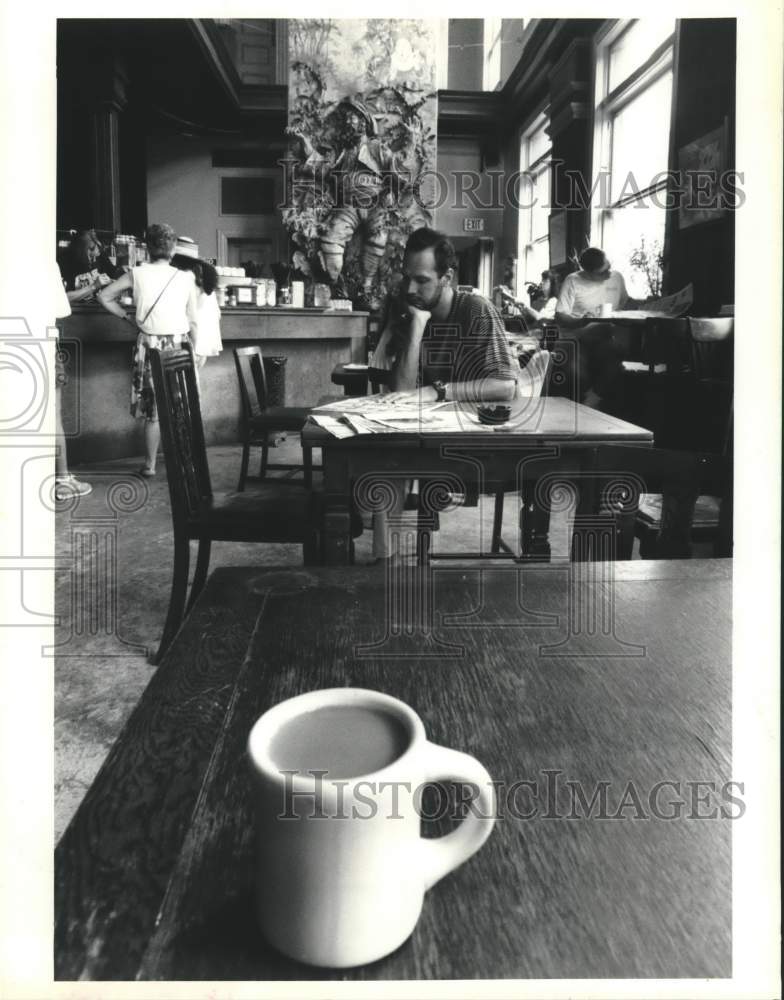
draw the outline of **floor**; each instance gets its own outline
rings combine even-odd
[[[94,492],[71,509],[57,513],[57,546],[56,603],[60,622],[55,640],[59,644],[55,676],[55,836],[60,837],[155,670],[147,656],[157,648],[168,604],[172,559],[172,529],[165,466],[161,462],[155,479],[144,480],[135,474],[142,460],[125,460],[73,469],[80,478],[93,484]],[[492,518],[492,497],[478,508],[462,508],[441,516],[441,529],[434,537],[434,551],[476,550],[480,530],[487,546]],[[221,565],[301,565],[301,546],[223,543],[213,546],[211,569]],[[239,465],[239,446],[219,446],[208,449],[213,489],[235,489]],[[567,558],[567,521],[554,515],[550,533],[554,558]],[[297,462],[301,453],[297,436],[291,435],[271,453],[273,462]],[[359,564],[372,562],[372,533],[367,529],[356,542],[356,560]],[[518,515],[515,496],[509,495],[504,520],[508,540],[513,541]]]

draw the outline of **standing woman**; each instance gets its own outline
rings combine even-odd
[[[220,328],[221,311],[215,293],[218,283],[217,271],[210,263],[198,257],[195,243],[186,237],[179,236],[177,242],[174,255],[170,263],[178,269],[192,272],[198,289],[198,339],[193,341],[196,367],[203,367],[207,358],[219,355],[223,349]]]
[[[131,399],[131,416],[145,420],[145,464],[139,472],[144,476],[154,476],[160,433],[149,355],[150,348],[164,351],[176,349],[191,337],[196,341],[198,333],[198,292],[193,273],[176,269],[170,263],[177,241],[176,232],[167,224],[156,224],[148,227],[146,241],[151,262],[131,269],[99,293],[98,298],[102,305],[115,316],[133,323],[118,300],[127,290],[132,292],[135,304],[138,333],[134,357]]]

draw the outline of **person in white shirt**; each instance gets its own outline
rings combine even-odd
[[[193,342],[195,363],[199,369],[204,365],[208,357],[218,356],[222,350],[222,340],[220,328],[221,313],[215,292],[218,284],[218,276],[215,267],[207,261],[199,258],[195,243],[187,238],[180,236],[177,242],[174,255],[171,260],[172,266],[193,273],[198,291],[198,340]]]
[[[622,374],[622,344],[618,340],[619,329],[611,323],[599,321],[602,317],[614,311],[639,304],[629,298],[623,276],[612,269],[606,254],[600,248],[588,247],[579,257],[580,270],[568,276],[564,279],[555,309],[555,319],[561,331],[573,331],[577,354],[576,375],[579,384],[577,398],[585,405],[600,409],[604,400],[616,391]]]
[[[145,238],[152,262],[133,268],[100,292],[97,298],[106,310],[120,318],[136,324],[139,331],[135,348],[131,398],[131,415],[145,420],[145,463],[139,473],[147,477],[155,475],[160,433],[149,355],[149,348],[165,351],[175,349],[188,340],[197,341],[199,321],[199,292],[192,271],[179,270],[170,264],[178,238],[172,227],[165,224],[149,226]],[[132,290],[136,312],[134,321],[119,303],[120,296]]]
[[[66,440],[62,423],[62,389],[68,380],[65,358],[58,341],[55,358],[55,413],[56,439],[54,497],[59,503],[70,502],[77,497],[89,495],[92,491],[91,485],[78,479],[68,471]],[[61,321],[72,314],[70,302],[65,289],[62,274],[57,264],[53,263],[51,267],[51,292],[52,308],[59,334]]]

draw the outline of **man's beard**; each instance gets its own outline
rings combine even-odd
[[[431,312],[437,307],[441,300],[443,289],[440,285],[432,299],[428,301],[417,295],[406,295],[406,302],[416,308],[424,311]]]

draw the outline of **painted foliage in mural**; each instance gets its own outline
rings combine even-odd
[[[292,164],[283,219],[291,237],[294,267],[313,281],[329,281],[335,296],[375,307],[399,274],[403,245],[409,232],[432,221],[437,109],[434,60],[435,36],[434,22],[384,19],[302,19],[289,21],[289,128]]]

